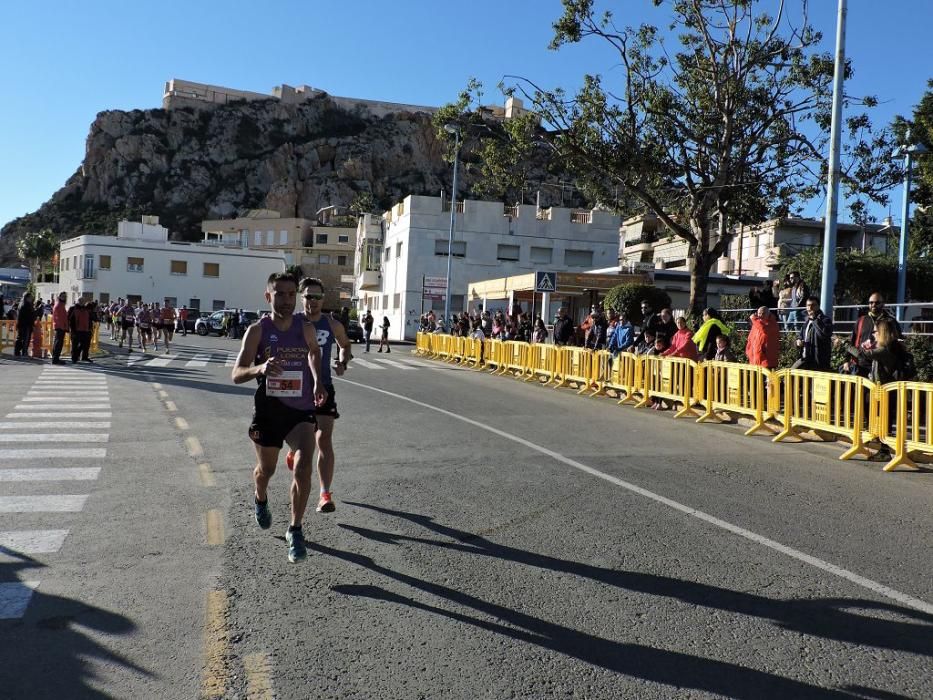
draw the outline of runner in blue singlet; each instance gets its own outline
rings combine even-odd
[[[335,374],[342,377],[352,356],[351,349],[352,345],[341,322],[322,314],[324,291],[323,283],[318,278],[303,278],[298,287],[304,302],[304,313],[297,315],[315,330],[317,341],[322,351],[322,371],[321,380],[327,395],[325,402],[316,409],[317,426],[315,434],[318,451],[317,456],[317,466],[320,484],[320,496],[316,511],[324,513],[334,512],[335,508],[331,491],[335,460],[332,437],[335,419],[339,418],[335,400],[335,392],[331,376],[330,360],[334,343],[339,347],[339,358],[332,368]],[[293,456],[290,452],[286,458],[286,463],[292,468]]]
[[[254,399],[254,416],[248,432],[257,453],[257,464],[254,471],[255,493],[255,519],[262,529],[271,527],[271,512],[268,505],[267,485],[275,471],[280,450],[286,442],[295,453],[295,465],[291,496],[291,521],[286,536],[289,560],[295,562],[305,558],[307,553],[302,528],[302,519],[310,497],[313,471],[311,460],[315,443],[314,428],[314,407],[323,403],[326,397],[321,380],[321,355],[314,330],[292,315],[296,306],[297,279],[285,273],[273,273],[267,283],[265,297],[271,308],[271,315],[250,326],[245,335],[232,374],[233,381],[238,384],[256,379],[258,384]]]

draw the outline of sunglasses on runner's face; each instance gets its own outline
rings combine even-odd
[[[323,294],[304,294],[304,299],[311,300],[319,300],[323,299]]]

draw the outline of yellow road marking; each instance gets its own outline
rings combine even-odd
[[[223,544],[224,540],[224,528],[222,516],[220,510],[212,509],[207,512],[205,520],[207,540],[208,545],[214,546]]]
[[[202,697],[211,698],[219,698],[225,695],[229,675],[227,664],[229,649],[229,643],[226,622],[228,611],[228,599],[225,591],[213,590],[208,592],[204,636],[204,670],[202,684]]]
[[[166,401],[165,404],[166,409],[170,412],[174,412],[178,410],[175,403],[171,401]]]
[[[184,418],[180,417],[176,417],[175,421],[177,429],[185,431],[189,429],[189,424]]]
[[[247,697],[251,700],[270,700],[274,699],[271,677],[272,664],[268,654],[263,652],[246,655],[244,659],[244,663],[247,685]]]
[[[198,465],[200,479],[203,487],[212,487],[216,485],[215,479],[209,463],[202,463]]]
[[[197,458],[203,456],[203,449],[199,441],[196,437],[192,436],[185,439],[186,448],[190,457]]]

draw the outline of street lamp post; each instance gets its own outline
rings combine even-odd
[[[906,278],[908,239],[912,157],[918,155],[922,155],[928,152],[927,148],[921,144],[905,145],[896,151],[895,155],[904,155],[904,176],[902,214],[902,222],[899,240],[899,246],[897,272],[897,280],[896,317],[899,322],[904,322],[904,305],[906,298]]]
[[[446,330],[450,331],[450,310],[451,265],[452,253],[452,241],[456,220],[456,198],[458,179],[458,166],[460,142],[460,130],[457,125],[450,123],[444,125],[444,130],[455,135],[454,166],[451,199],[451,210],[448,243],[447,270],[446,276],[445,293],[444,321]]]

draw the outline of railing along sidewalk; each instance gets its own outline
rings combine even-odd
[[[727,362],[707,361],[702,364],[705,381],[703,385],[703,396],[699,402],[705,404],[706,412],[696,420],[700,423],[715,418],[716,411],[751,416],[756,423],[744,433],[748,436],[765,429],[765,423],[770,417],[769,402],[765,392],[774,385],[771,372],[765,368],[757,365],[746,365]]]
[[[933,455],[933,384],[916,382],[894,382],[878,387],[878,415],[874,431],[879,441],[891,448],[894,454],[891,460],[883,467],[883,471],[892,471],[900,467],[919,469],[915,461],[920,453],[927,457]],[[894,422],[892,432],[892,417]]]

